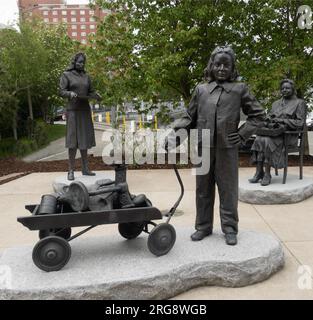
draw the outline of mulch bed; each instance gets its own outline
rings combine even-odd
[[[21,173],[26,174],[36,172],[63,172],[68,170],[68,160],[47,161],[35,162],[27,163],[19,159],[15,158],[7,158],[5,159],[0,159],[0,177],[14,173]],[[89,166],[91,170],[112,170],[112,167],[107,165],[103,163],[102,157],[93,157],[92,154],[89,158]],[[154,164],[156,165],[144,164],[146,165],[129,165],[127,169],[168,169],[173,167],[167,164],[163,165]],[[239,167],[251,167],[249,154],[240,154],[239,161]],[[299,161],[298,156],[290,155],[289,158],[289,166],[299,166]],[[304,166],[313,166],[313,156],[304,156]],[[80,159],[76,159],[76,169],[78,172],[81,168],[81,163]],[[191,168],[193,165],[180,165],[179,168]]]

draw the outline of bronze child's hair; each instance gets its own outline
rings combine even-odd
[[[206,68],[204,71],[204,76],[206,81],[211,82],[215,80],[215,78],[212,72],[214,59],[217,54],[223,53],[228,54],[231,58],[233,66],[232,75],[231,73],[230,81],[235,81],[238,77],[238,72],[235,65],[236,59],[235,53],[234,52],[232,48],[228,46],[217,46],[213,51],[211,55]]]

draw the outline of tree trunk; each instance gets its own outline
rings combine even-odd
[[[16,111],[12,120],[12,126],[13,136],[15,140],[18,140],[17,129],[17,114]]]
[[[12,127],[13,132],[13,136],[15,140],[18,140],[17,131],[16,123],[14,119],[13,122],[14,120]]]
[[[308,134],[308,132],[306,132],[304,136],[304,155],[308,155],[310,154],[309,151]]]
[[[28,105],[29,107],[29,116],[31,120],[34,120],[33,113],[33,109],[31,96],[30,87],[28,87],[27,90]]]
[[[184,102],[186,106],[187,107],[188,107],[191,97],[191,96],[190,89],[191,91],[189,80],[188,82],[188,78],[185,77],[181,77],[180,82],[180,88]]]
[[[49,120],[51,124],[51,119],[50,121],[49,116],[52,118],[53,118],[53,117],[52,113],[50,116],[48,110],[49,107],[48,100],[49,99],[45,98],[44,99],[40,106],[41,108],[42,115],[44,122],[48,122],[48,120]]]

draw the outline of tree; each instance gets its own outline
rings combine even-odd
[[[210,54],[216,45],[231,44],[237,54],[238,65],[241,77],[251,85],[258,99],[262,100],[266,107],[270,106],[278,91],[279,81],[286,76],[296,80],[299,94],[310,99],[312,82],[312,30],[301,30],[298,26],[298,8],[302,3],[296,0],[240,1],[220,0],[157,0],[153,1],[143,0],[94,0],[93,3],[112,11],[110,15],[100,23],[95,41],[97,61],[102,60],[99,77],[106,86],[112,100],[129,99],[132,95],[148,100],[155,97],[168,99],[182,97],[187,104],[195,84],[201,80]]]
[[[29,116],[32,121],[34,118],[32,104],[32,92],[37,83],[41,83],[42,73],[42,69],[46,62],[47,57],[43,46],[36,34],[32,29],[30,24],[26,23],[20,24],[20,31],[8,34],[9,37],[4,37],[3,49],[2,53],[3,63],[6,67],[11,78],[11,83],[15,83],[16,92],[22,90],[26,90],[29,110]]]
[[[3,130],[11,128],[12,130],[13,136],[17,141],[17,129],[16,116],[17,112],[18,102],[17,98],[9,92],[7,90],[6,92],[4,88],[1,88],[0,95],[0,125],[2,129]],[[0,133],[0,141],[1,139],[1,131]]]
[[[2,108],[0,118],[5,119],[9,114],[14,118],[11,122],[14,126],[14,136],[17,137],[16,126],[20,127],[28,116],[29,131],[28,133],[31,137],[34,118],[42,115],[43,119],[47,120],[52,111],[51,110],[54,105],[61,104],[62,99],[58,97],[58,87],[60,75],[64,71],[76,49],[79,45],[71,40],[67,35],[66,29],[64,25],[55,26],[48,26],[38,19],[30,22],[26,21],[20,24],[20,30],[3,29],[0,33],[0,53],[1,71],[2,69],[0,84],[3,94],[0,98],[3,106],[7,104],[7,108]],[[27,106],[28,112],[24,110]]]
[[[3,58],[3,54],[5,47],[6,40],[7,40],[11,37],[15,37],[17,31],[10,29],[4,29],[0,31],[0,58],[1,56],[0,63],[0,125],[1,129],[0,134],[0,140],[1,140],[3,132],[11,128],[13,136],[16,141],[18,137],[17,130],[17,118],[18,104],[18,100],[16,96],[16,90],[15,86],[11,81],[11,76],[5,64],[6,61]]]
[[[298,8],[302,5],[302,1],[286,1],[282,0],[268,1],[264,1],[250,0],[246,5],[244,20],[237,24],[237,30],[244,36],[242,41],[236,45],[236,51],[240,53],[238,56],[240,61],[239,65],[241,73],[246,80],[251,84],[257,97],[262,101],[266,107],[270,107],[271,103],[279,96],[279,83],[284,78],[289,78],[295,80],[298,95],[310,102],[312,93],[313,75],[313,63],[312,59],[313,49],[313,45],[312,30],[302,29],[298,28],[298,18],[299,20]]]
[[[209,55],[217,43],[223,44],[239,37],[229,28],[224,28],[223,21],[227,21],[231,15],[237,16],[242,14],[239,6],[232,1],[207,1],[197,0],[175,1],[170,0],[156,1],[120,0],[112,1],[98,0],[94,2],[104,8],[111,10],[112,14],[102,21],[98,29],[95,44],[104,62],[101,76],[105,80],[111,94],[116,100],[124,96],[138,96],[146,101],[162,99],[183,98],[185,102],[189,102],[194,85],[203,78],[203,71],[208,61]],[[122,96],[116,88],[122,88]]]
[[[63,99],[59,97],[58,92],[59,79],[62,73],[69,64],[74,52],[78,49],[79,45],[70,39],[67,34],[66,26],[62,25],[50,26],[38,20],[33,28],[38,31],[38,38],[44,48],[46,56],[46,64],[43,66],[41,80],[36,87],[37,93],[36,97],[39,102],[41,108],[41,112],[44,120],[53,119],[53,107],[63,104]]]

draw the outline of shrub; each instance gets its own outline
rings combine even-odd
[[[12,155],[13,151],[14,152],[17,141],[13,138],[7,138],[0,140],[0,158]]]
[[[35,140],[25,139],[26,138],[18,140],[15,146],[14,154],[20,157],[24,156],[34,151],[38,148],[37,144]]]
[[[66,129],[65,125],[51,125],[47,124],[42,121],[37,120],[33,122],[34,124],[34,128],[33,132],[32,139],[27,138],[23,137],[17,141],[12,138],[5,138],[0,141],[0,158],[13,157],[11,156],[23,157],[30,153],[35,151],[45,146],[50,142],[59,138],[64,137]]]
[[[38,147],[44,146],[45,145],[49,142],[48,139],[48,129],[46,124],[42,121],[36,121],[34,128],[34,134],[33,136],[36,143]]]

